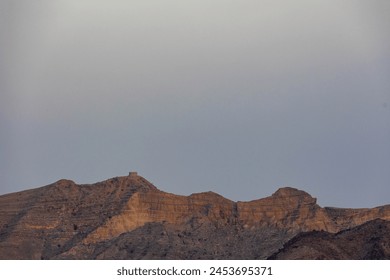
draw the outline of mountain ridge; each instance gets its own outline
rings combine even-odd
[[[358,209],[319,207],[316,199],[304,191],[289,187],[280,188],[270,196],[250,201],[233,201],[213,192],[195,193],[187,196],[171,194],[160,190],[151,183],[133,171],[128,176],[116,177],[93,184],[85,184],[79,185],[70,180],[62,179],[52,184],[38,188],[0,196],[0,259],[76,258],[115,258],[113,249],[110,244],[134,244],[128,239],[138,239],[132,233],[140,231],[145,239],[153,243],[157,238],[148,239],[148,232],[161,231],[161,236],[165,236],[162,228],[166,228],[165,232],[170,232],[170,239],[161,239],[162,250],[176,247],[177,251],[167,251],[167,257],[179,256],[179,250],[184,250],[176,242],[187,242],[199,252],[203,250],[201,245],[205,243],[211,249],[200,253],[187,253],[195,258],[221,258],[246,257],[243,247],[253,251],[249,256],[261,258],[266,258],[281,248],[283,244],[299,233],[313,231],[324,231],[334,233],[357,226],[374,219],[390,220],[390,205]],[[122,256],[129,258],[154,257],[152,248],[147,249],[135,246],[133,252],[143,251],[133,255],[128,252]],[[247,244],[240,249],[234,244],[235,252],[225,253],[219,245],[223,240],[230,240]],[[194,235],[184,233],[193,232],[205,239],[203,243],[194,239]],[[251,248],[254,241],[261,250],[255,252]],[[95,254],[95,249],[106,253]],[[172,234],[178,236],[173,239]],[[247,238],[252,241],[243,240]]]

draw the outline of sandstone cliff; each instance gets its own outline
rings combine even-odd
[[[71,181],[63,180],[41,188],[0,196],[0,259],[89,259],[148,258],[192,259],[199,258],[209,259],[216,258],[230,259],[241,258],[266,258],[279,249],[297,233],[315,230],[323,230],[333,233],[348,229],[378,218],[390,221],[390,205],[371,209],[348,209],[322,208],[316,204],[316,199],[305,192],[292,188],[281,188],[270,197],[247,202],[234,202],[214,193],[210,192],[181,196],[163,192],[135,173],[128,176],[115,178],[102,182],[89,185],[78,185]]]

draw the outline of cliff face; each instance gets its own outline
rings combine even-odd
[[[278,190],[270,197],[248,202],[238,202],[238,206],[240,219],[244,224],[252,226],[260,224],[270,226],[275,226],[281,228],[285,228],[299,232],[303,231],[322,230],[333,233],[362,224],[368,221],[378,218],[386,220],[390,220],[390,205],[367,209],[359,209],[323,208],[316,204],[316,199],[312,197],[307,193],[293,188],[286,187]]]
[[[73,181],[61,180],[48,186],[32,190],[0,196],[0,259],[18,259],[63,258],[67,259],[116,258],[234,258],[266,258],[277,251],[286,242],[298,233],[314,230],[323,230],[334,233],[356,226],[377,218],[390,220],[390,206],[384,206],[372,209],[348,209],[322,208],[316,204],[316,199],[305,192],[291,188],[282,188],[269,197],[248,202],[233,202],[217,194],[210,192],[181,196],[162,192],[137,174],[115,178],[91,185],[76,185]]]

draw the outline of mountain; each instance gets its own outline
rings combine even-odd
[[[369,209],[355,209],[323,208],[316,204],[316,200],[306,192],[288,187],[277,190],[272,196],[247,202],[234,202],[212,192],[199,193],[188,196],[180,196],[161,191],[145,179],[131,171],[128,176],[114,178],[94,184],[78,185],[68,180],[62,180],[44,187],[0,196],[0,259],[265,259],[282,250],[283,246],[301,233],[315,231],[325,231],[333,234],[353,228],[375,219],[390,220],[390,205]]]
[[[271,256],[269,259],[287,259],[291,260],[295,259],[308,260],[318,259],[327,260],[335,259],[340,260],[359,260],[390,259],[390,221],[385,221],[380,219],[376,219],[359,226],[336,233],[330,233],[323,231],[316,231],[299,234],[285,244],[281,250]]]

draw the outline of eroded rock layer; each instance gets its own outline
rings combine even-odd
[[[319,230],[334,233],[354,227],[375,219],[390,220],[390,206],[384,206],[371,209],[353,209],[323,208],[316,204],[316,199],[305,192],[292,188],[281,188],[270,197],[246,202],[234,202],[212,192],[193,194],[189,196],[180,196],[161,191],[134,172],[128,176],[115,178],[91,185],[78,185],[68,180],[61,180],[53,184],[36,189],[0,196],[0,259],[7,259],[126,259],[155,258],[184,259],[211,258],[228,259],[243,259],[266,258],[277,251],[289,240],[298,233]]]

